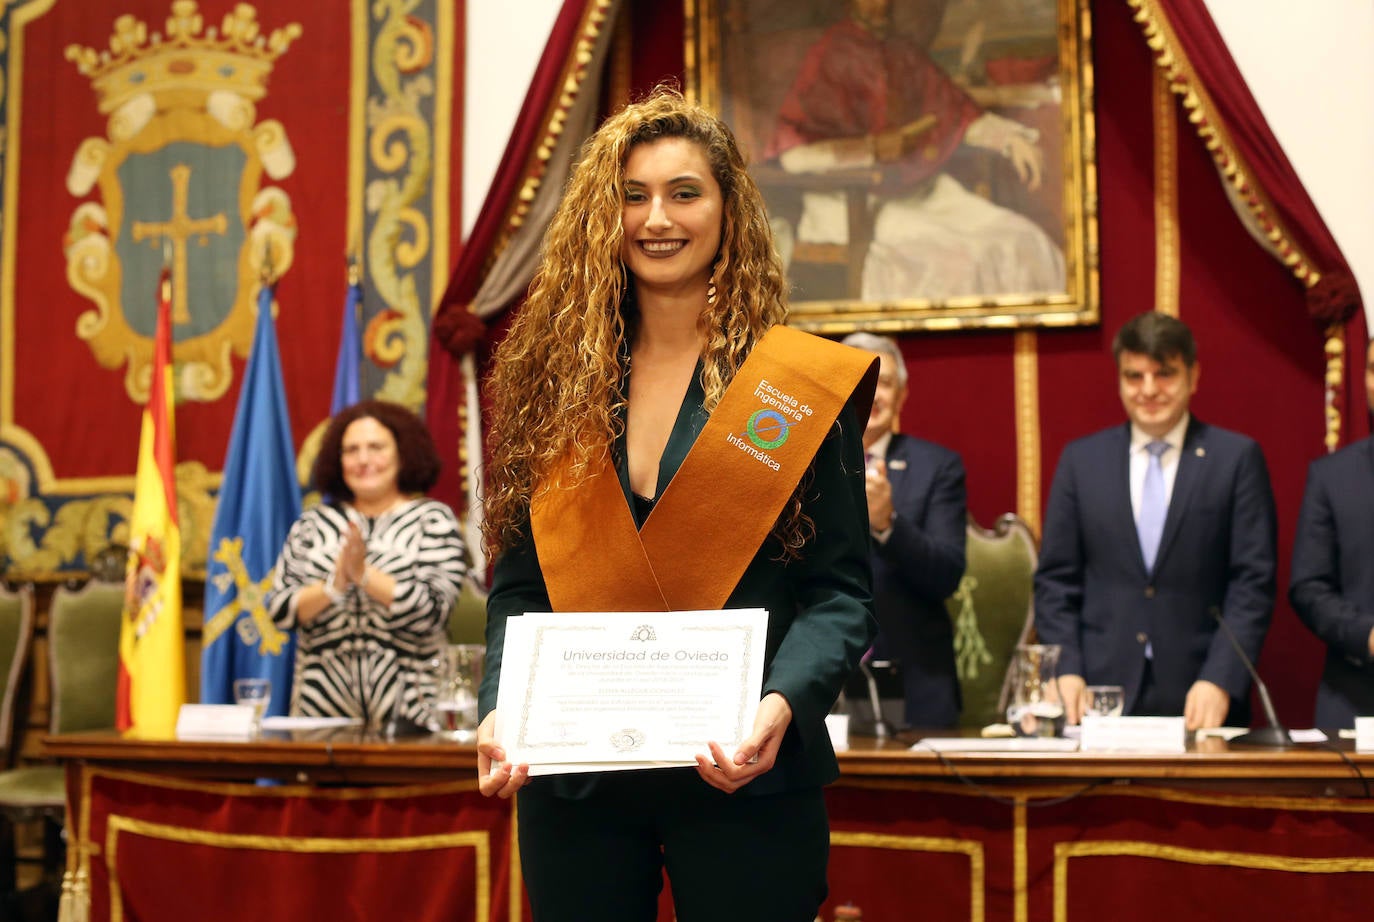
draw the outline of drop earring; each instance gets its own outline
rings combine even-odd
[[[713,275],[708,281],[706,293],[706,300],[708,305],[713,306],[716,302],[718,294],[716,281]]]

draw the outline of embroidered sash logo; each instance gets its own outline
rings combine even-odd
[[[770,383],[767,379],[761,379],[752,394],[764,405],[752,413],[746,421],[744,439],[733,433],[727,434],[727,442],[774,471],[780,470],[780,463],[768,453],[784,446],[789,438],[791,427],[806,420],[815,412],[809,405],[799,401],[792,395]]]
[[[771,450],[782,446],[787,440],[792,423],[775,410],[767,409],[759,409],[749,418],[746,428],[746,433],[751,442],[760,449]]]

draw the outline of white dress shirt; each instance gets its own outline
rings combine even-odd
[[[1155,439],[1132,424],[1129,457],[1129,474],[1133,519],[1138,522],[1144,483],[1150,456],[1145,447]],[[1163,438],[1169,447],[1160,455],[1166,501],[1171,502],[1172,494],[1181,455],[1184,437],[1190,417],[1186,412],[1182,418]]]

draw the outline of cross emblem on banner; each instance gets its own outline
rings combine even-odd
[[[207,218],[194,219],[187,213],[189,183],[192,171],[186,164],[179,164],[170,169],[173,197],[171,220],[163,222],[135,221],[132,226],[133,240],[138,243],[151,238],[163,238],[172,245],[173,322],[179,324],[189,323],[191,319],[187,299],[187,242],[190,237],[200,234],[202,247],[206,242],[205,237],[212,233],[223,235],[227,230],[227,217],[221,212]]]

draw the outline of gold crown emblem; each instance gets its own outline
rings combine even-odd
[[[291,23],[264,36],[257,21],[257,11],[251,4],[239,3],[225,16],[219,29],[204,30],[204,21],[196,0],[174,0],[166,24],[166,36],[149,34],[147,25],[129,13],[116,18],[107,51],[73,44],[64,49],[66,58],[75,62],[80,73],[90,78],[98,96],[99,112],[109,114],[134,97],[151,94],[160,109],[197,104],[212,93],[227,90],[254,102],[265,95],[267,80],[274,63],[303,32],[299,23]]]

